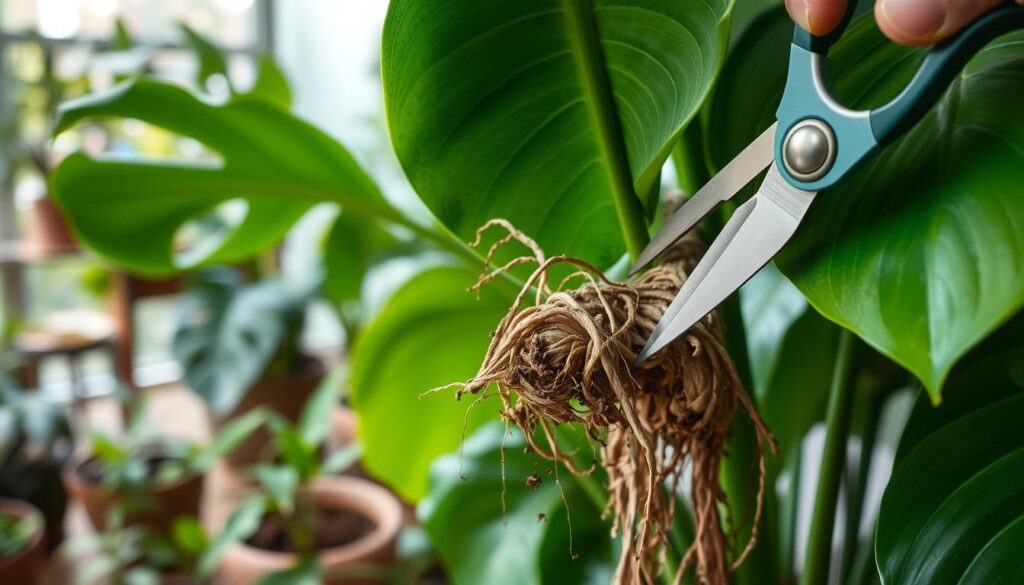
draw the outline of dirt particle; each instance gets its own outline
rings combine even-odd
[[[542,478],[538,474],[534,473],[526,478],[525,485],[529,488],[535,490],[539,488],[542,484]]]

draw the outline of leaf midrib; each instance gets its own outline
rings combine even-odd
[[[621,231],[630,256],[635,258],[649,241],[642,205],[634,189],[622,130],[610,84],[598,33],[593,0],[562,0],[566,17],[567,33],[575,63],[580,75],[584,102],[593,124],[601,156],[606,162],[604,167],[611,191]]]

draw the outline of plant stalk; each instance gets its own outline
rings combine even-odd
[[[864,401],[864,421],[861,433],[861,451],[853,483],[849,491],[847,508],[845,532],[840,563],[840,578],[845,581],[850,575],[860,541],[859,536],[867,485],[878,431],[878,425],[884,400],[884,393],[877,391],[866,393]]]
[[[846,447],[852,413],[854,338],[852,333],[845,329],[840,333],[826,416],[826,435],[819,476],[819,481],[812,518],[803,572],[799,581],[801,585],[820,585],[828,582],[837,500],[846,459]]]
[[[683,132],[673,148],[671,156],[676,173],[679,188],[686,197],[692,197],[711,177],[704,156],[703,135],[700,115],[696,115]]]
[[[795,570],[796,564],[796,546],[798,530],[799,506],[801,499],[802,443],[794,446],[786,466],[786,470],[790,480],[790,486],[785,498],[783,510],[780,515],[782,524],[780,532],[779,559],[780,583],[791,584],[796,582]]]

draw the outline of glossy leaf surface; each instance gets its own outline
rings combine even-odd
[[[880,507],[875,550],[884,584],[919,585],[1018,583],[1024,581],[1024,566],[1020,561],[1021,544],[1024,540],[1024,424],[1024,348],[1023,321],[1015,319],[1016,330],[1003,330],[1010,343],[995,349],[1004,339],[987,340],[984,348],[964,360],[970,363],[955,370],[947,386],[945,403],[935,409],[924,392],[919,397],[898,448],[894,470]]]
[[[430,269],[416,276],[402,287],[361,334],[352,353],[352,402],[361,420],[360,428],[365,467],[374,475],[389,484],[406,500],[416,501],[426,494],[428,467],[435,457],[453,451],[467,434],[483,421],[496,418],[497,403],[484,403],[467,414],[473,395],[457,403],[454,389],[419,397],[433,388],[468,379],[477,371],[490,340],[489,334],[507,311],[512,299],[492,286],[486,287],[476,295],[465,290],[477,280],[475,272],[465,268],[440,267]]]
[[[725,42],[722,23],[731,5],[723,0],[507,0],[483,3],[473,0],[435,3],[400,0],[391,3],[385,26],[382,65],[389,127],[397,155],[416,190],[438,218],[463,239],[472,239],[474,231],[490,218],[504,217],[536,239],[549,254],[568,254],[608,266],[626,250],[616,211],[617,200],[620,214],[641,213],[637,199],[655,193],[659,171],[679,133],[699,108],[717,73]]]

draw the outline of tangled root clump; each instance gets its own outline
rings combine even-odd
[[[653,583],[664,564],[664,554],[676,508],[676,495],[687,460],[691,466],[691,497],[696,536],[677,567],[676,583],[692,565],[701,583],[722,585],[755,545],[764,487],[764,443],[774,449],[774,441],[743,388],[723,344],[722,326],[714,312],[638,367],[631,366],[641,348],[705,249],[695,236],[687,235],[668,252],[662,264],[648,271],[635,283],[613,282],[585,261],[563,256],[547,258],[536,242],[500,218],[489,222],[477,231],[476,247],[485,231],[498,226],[506,232],[487,252],[488,268],[497,250],[516,241],[532,251],[485,273],[471,289],[475,291],[512,267],[529,264],[538,265],[494,333],[481,368],[472,380],[458,384],[458,395],[479,394],[476,403],[488,396],[486,389],[494,385],[503,403],[502,418],[522,429],[532,449],[542,457],[565,464],[575,474],[588,474],[593,470],[579,468],[568,454],[560,453],[551,429],[554,424],[582,422],[592,440],[601,446],[601,463],[609,478],[608,512],[613,516],[613,533],[621,534],[623,543],[615,583]],[[760,475],[752,537],[729,565],[731,549],[721,527],[719,509],[726,501],[718,482],[718,472],[737,402],[756,424]],[[578,269],[552,289],[548,281],[551,267],[565,263]],[[582,285],[570,291],[568,284],[582,280]],[[533,292],[533,305],[522,308]]]

